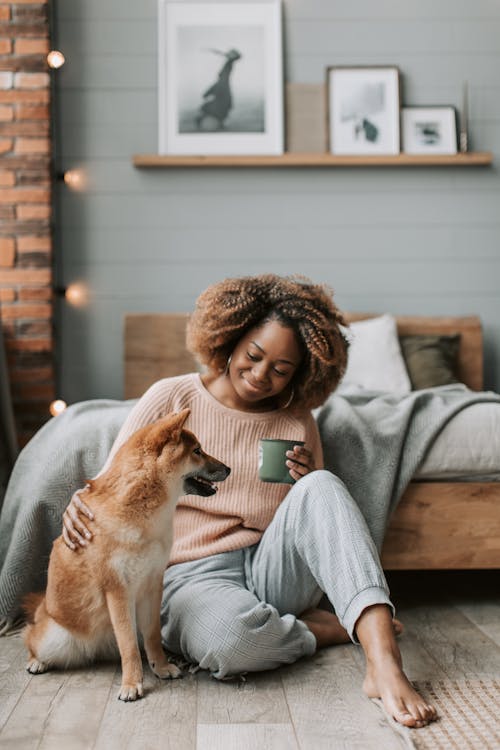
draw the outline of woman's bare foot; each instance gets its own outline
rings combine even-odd
[[[300,614],[300,620],[304,622],[316,638],[317,647],[321,648],[333,645],[343,644],[351,642],[351,639],[347,632],[340,623],[337,616],[330,612],[316,608],[312,608]]]
[[[390,610],[386,605],[380,604],[368,607],[363,611],[356,624],[356,633],[365,653],[367,666],[366,676],[363,685],[363,690],[368,697],[381,699],[387,713],[404,726],[418,728],[424,726],[437,718],[437,713],[434,707],[426,702],[423,698],[413,687],[403,671],[401,655],[395,639]]]
[[[387,657],[385,661],[380,661],[376,664],[369,664],[363,686],[363,690],[368,697],[381,699],[387,713],[400,723],[408,727],[419,728],[424,726],[437,718],[437,713],[434,707],[426,702],[422,697],[413,687],[404,673],[396,658]]]
[[[337,616],[331,612],[317,608],[312,608],[307,610],[300,615],[300,620],[304,622],[316,638],[318,648],[328,647],[329,646],[350,643],[351,639],[349,635],[340,623]],[[395,618],[392,619],[395,636],[398,636],[403,632],[404,628],[401,622]]]

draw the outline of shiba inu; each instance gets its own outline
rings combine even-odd
[[[80,495],[93,512],[96,523],[92,543],[73,552],[66,546],[61,536],[55,540],[49,562],[46,594],[30,594],[25,604],[30,620],[23,633],[30,658],[27,668],[33,675],[54,668],[75,667],[100,658],[121,657],[122,680],[119,699],[132,702],[143,695],[143,673],[138,638],[138,630],[142,636],[147,659],[152,670],[159,678],[176,678],[181,670],[168,661],[161,645],[160,628],[160,609],[163,574],[167,564],[172,541],[172,520],[178,498],[183,494],[213,495],[216,491],[213,483],[224,480],[231,472],[227,466],[203,452],[195,435],[183,428],[190,411],[186,409],[138,430],[119,449],[106,472],[88,483]]]

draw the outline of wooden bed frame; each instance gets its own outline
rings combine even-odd
[[[500,568],[500,482],[462,482],[416,481],[410,483],[391,520],[382,552],[382,562],[386,570],[463,569]],[[152,383],[161,378],[195,371],[198,367],[192,356],[185,348],[185,330],[188,314],[155,313],[151,314],[126,314],[125,319],[125,398],[139,397]],[[460,344],[458,370],[460,380],[474,390],[483,389],[483,351],[481,322],[477,317],[396,317],[399,335],[426,334],[460,334]],[[347,314],[349,322],[374,317],[369,314]]]

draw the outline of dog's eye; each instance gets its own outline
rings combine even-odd
[[[194,449],[193,452],[195,455],[202,455],[202,452],[201,447],[198,447]]]

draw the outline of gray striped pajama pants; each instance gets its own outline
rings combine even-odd
[[[354,627],[363,610],[370,605],[384,603],[393,608],[377,551],[361,512],[341,480],[328,471],[319,470],[310,473],[293,485],[258,544],[248,547],[170,566],[165,573],[162,609],[162,640],[168,650],[209,671],[219,679],[249,671],[272,669],[316,652],[316,639],[306,625],[296,618],[306,609],[317,605],[325,592],[343,626],[355,642]]]

